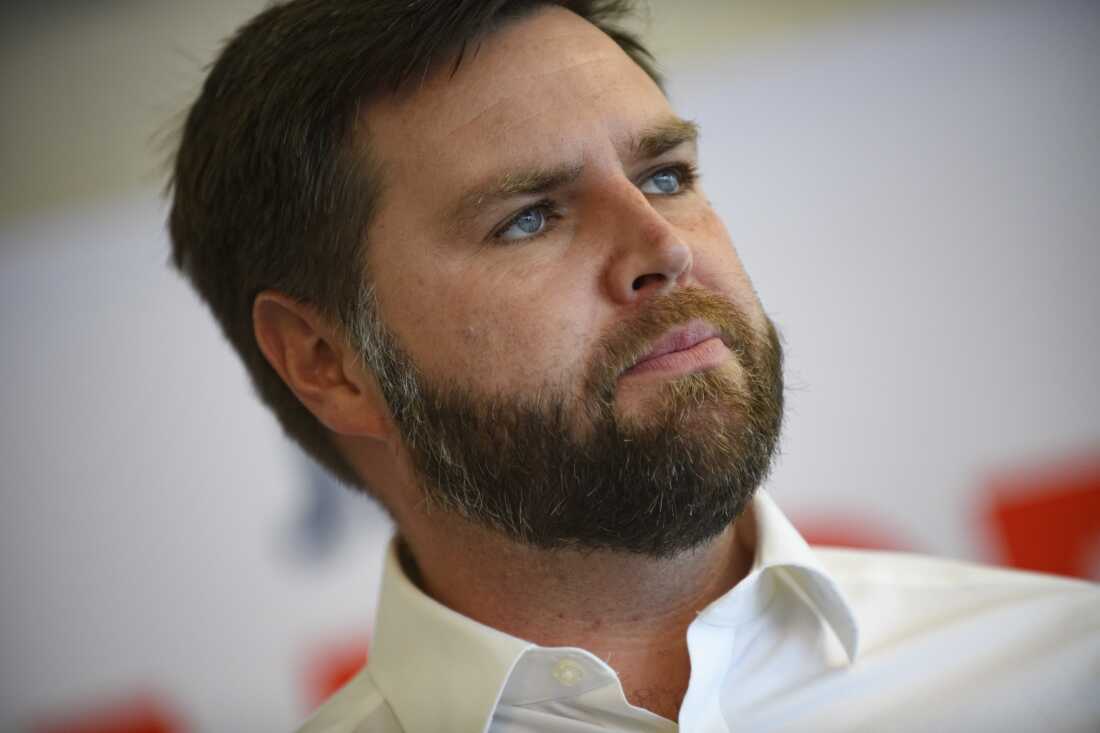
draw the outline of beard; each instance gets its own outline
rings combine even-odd
[[[452,512],[515,541],[539,549],[607,550],[662,558],[693,549],[718,536],[741,514],[769,472],[778,441],[783,413],[782,350],[774,325],[766,319],[765,334],[756,333],[732,302],[708,291],[687,288],[651,299],[640,313],[612,329],[598,342],[581,391],[548,386],[531,394],[480,394],[454,380],[443,383],[426,378],[384,324],[370,290],[365,291],[360,306],[358,337],[364,361],[378,379],[430,508]],[[643,405],[643,416],[623,417],[614,409],[618,380],[666,331],[696,318],[716,326],[737,363],[666,380]]]

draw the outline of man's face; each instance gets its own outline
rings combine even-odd
[[[662,555],[699,543],[737,515],[767,470],[778,432],[782,404],[778,343],[721,223],[693,178],[697,152],[691,126],[679,120],[654,82],[605,34],[566,10],[550,7],[502,28],[466,57],[457,74],[436,73],[409,92],[368,105],[368,136],[386,181],[368,245],[376,328],[371,365],[391,377],[380,380],[429,497],[517,538],[541,546],[601,546]]]

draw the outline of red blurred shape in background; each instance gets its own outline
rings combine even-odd
[[[308,666],[306,683],[309,707],[313,709],[317,707],[358,673],[366,663],[368,652],[368,641],[361,637],[326,646],[316,653]]]
[[[140,694],[130,698],[103,705],[60,719],[34,726],[32,730],[36,733],[183,733],[186,728],[168,706],[151,694]]]
[[[1096,577],[1100,548],[1100,449],[1091,454],[1031,469],[1003,473],[990,482],[991,501],[986,516],[994,534],[1000,562],[1018,568],[1084,578]]]

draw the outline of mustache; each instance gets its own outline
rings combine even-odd
[[[604,403],[612,400],[618,378],[625,371],[636,364],[649,350],[653,343],[671,329],[697,319],[705,321],[717,328],[722,341],[742,362],[751,355],[751,349],[746,348],[753,338],[753,333],[744,314],[728,299],[710,291],[698,288],[687,288],[652,298],[643,310],[610,328],[599,340],[586,382],[587,393],[597,395]]]

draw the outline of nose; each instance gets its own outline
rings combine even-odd
[[[614,223],[614,249],[606,270],[607,288],[612,299],[617,303],[628,305],[669,291],[684,284],[693,267],[693,251],[684,243],[667,220],[640,191],[633,187],[631,192],[621,195],[614,207],[616,213],[610,218]]]

